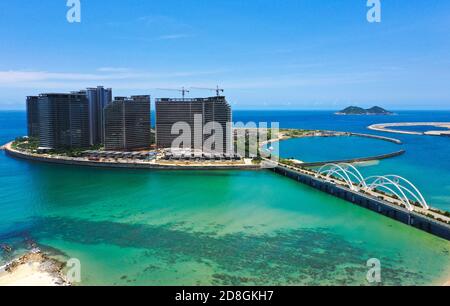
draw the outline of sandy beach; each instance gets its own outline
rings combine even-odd
[[[49,258],[38,250],[37,250],[25,255],[18,259],[0,268],[0,286],[66,286],[70,285],[64,278],[62,274],[63,264],[55,260]]]

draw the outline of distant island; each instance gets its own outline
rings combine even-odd
[[[334,114],[339,115],[394,115],[394,113],[386,110],[380,107],[376,106],[369,109],[365,109],[360,107],[352,106],[345,109]]]

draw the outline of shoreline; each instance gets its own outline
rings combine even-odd
[[[404,144],[401,140],[394,138],[376,135],[361,133],[348,132],[330,131],[324,130],[310,131],[312,132],[321,134],[319,136],[315,134],[310,135],[292,136],[285,133],[296,129],[286,129],[281,131],[277,138],[276,138],[260,143],[260,150],[266,151],[268,150],[263,147],[270,143],[280,143],[287,140],[293,139],[319,137],[357,137],[374,139],[382,141],[389,142],[399,145]],[[329,164],[338,164],[342,163],[353,164],[378,161],[400,156],[406,153],[404,149],[375,156],[358,157],[342,160],[334,160],[314,162],[307,162],[295,160],[290,160],[299,166],[304,168],[321,166]],[[280,161],[282,158],[280,155]]]
[[[14,286],[23,287],[27,286],[46,287],[67,287],[74,286],[65,277],[63,274],[63,270],[64,264],[56,260],[50,258],[38,249],[36,249],[0,267],[0,287],[5,286]],[[450,287],[450,277],[446,276],[443,280],[436,280],[432,286],[443,287]]]
[[[450,287],[450,268],[446,269],[446,276],[442,277],[436,284],[436,286]]]
[[[252,163],[232,164],[193,164],[195,163],[187,164],[153,163],[149,162],[140,162],[136,161],[132,162],[120,161],[93,161],[83,158],[76,158],[61,156],[57,156],[39,155],[34,153],[24,152],[12,148],[13,141],[4,145],[4,149],[7,155],[14,158],[22,159],[37,162],[56,164],[102,168],[142,169],[151,170],[261,170],[260,166]]]
[[[424,136],[450,136],[450,122],[407,122],[403,123],[391,123],[375,124],[368,127],[368,129],[375,131],[382,132],[397,134],[413,135]],[[442,130],[443,131],[437,130],[432,130],[424,132],[409,131],[392,129],[391,128],[400,127],[398,128],[405,127],[416,127],[418,126],[428,126],[431,128],[435,127],[440,128],[445,128],[449,129],[448,131]]]
[[[222,170],[262,170],[261,166],[245,158],[243,163],[224,163],[220,164],[206,163],[177,163],[162,161],[159,162],[155,161],[150,162],[136,161],[130,162],[129,160],[113,161],[109,160],[95,161],[84,158],[55,155],[49,155],[32,153],[15,149],[12,146],[13,142],[9,142],[1,147],[6,153],[10,157],[37,162],[100,168],[144,169],[149,170]],[[332,131],[309,131],[313,134],[303,135],[290,135],[289,132],[296,131],[296,129],[285,129],[279,132],[279,137],[260,143],[260,149],[264,147],[267,143],[275,143],[280,142],[294,138],[321,137],[337,137],[350,136],[376,139],[381,141],[392,142],[400,145],[402,142],[397,139],[375,135],[356,133]],[[371,161],[395,157],[406,152],[402,150],[397,152],[391,152],[387,154],[378,156],[372,156],[342,161],[343,162],[350,162]],[[331,162],[321,162],[320,165],[325,164]]]
[[[0,286],[71,286],[70,282],[66,280],[65,276],[63,274],[64,265],[63,263],[49,257],[38,249],[35,249],[30,252],[8,263],[0,268]]]

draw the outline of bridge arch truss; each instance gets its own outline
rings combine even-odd
[[[410,202],[412,201],[418,203],[424,210],[429,210],[430,208],[427,202],[421,193],[416,186],[406,179],[400,176],[396,175],[386,175],[384,176],[377,176],[369,177],[365,179],[365,189],[369,191],[380,190],[385,190],[394,195],[405,205],[408,210],[413,211],[415,206]]]
[[[343,163],[341,164],[327,164],[321,167],[318,171],[316,175],[318,179],[321,175],[327,179],[336,178],[343,180],[345,182],[346,186],[355,191],[359,191],[361,187],[366,189],[367,187],[365,180],[363,176],[357,168],[350,164]]]
[[[428,211],[430,208],[423,195],[415,185],[403,177],[396,175],[373,176],[365,178],[357,168],[351,164],[345,163],[336,164],[330,163],[321,167],[316,174],[316,178],[322,178],[329,181],[337,179],[343,182],[350,190],[358,192],[362,191],[367,192],[374,192],[379,191],[386,192],[397,199],[410,211],[414,210],[415,204]]]

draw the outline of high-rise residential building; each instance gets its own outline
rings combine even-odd
[[[103,86],[99,86],[96,88],[89,88],[84,92],[87,97],[89,105],[89,120],[90,132],[89,136],[91,145],[96,145],[104,143],[104,113],[103,111],[106,106],[112,102],[112,89],[110,88],[105,89]]]
[[[187,99],[156,99],[156,142],[158,148],[171,148],[175,140],[180,138],[177,126],[172,134],[175,123],[181,123],[180,128],[185,124],[191,129],[190,145],[191,148],[204,151],[215,151],[219,153],[229,153],[232,149],[232,133],[231,129],[232,117],[232,113],[231,108],[225,97],[221,96],[216,97]],[[221,134],[214,128],[215,133],[204,132],[206,128],[210,130],[213,125],[221,128]],[[211,141],[212,137],[214,145],[210,146],[205,145],[206,140]],[[183,143],[183,147],[190,146]],[[200,130],[199,127],[198,120],[200,120]]]
[[[89,147],[89,107],[86,95],[82,94],[71,93],[69,94],[41,94],[38,98],[39,126],[39,140],[41,148],[50,149],[75,148],[82,148]]]
[[[26,101],[27,119],[27,127],[28,135],[29,137],[38,138],[39,136],[39,118],[38,99],[40,99],[36,96],[29,96]]]
[[[105,137],[104,142],[106,150],[130,151],[149,148],[151,144],[150,96],[133,96],[130,98],[120,97],[116,97],[114,101],[106,106],[104,110],[105,130]]]

